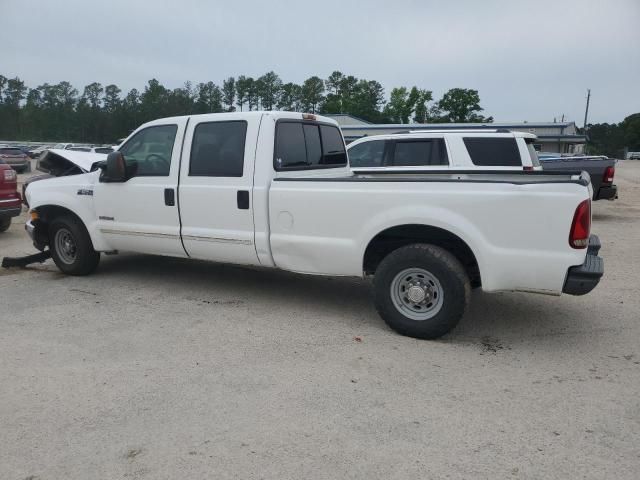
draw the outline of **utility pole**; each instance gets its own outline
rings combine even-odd
[[[590,101],[590,89],[588,89],[587,92],[586,108],[585,109],[584,123],[583,127],[586,133],[587,120],[588,118],[589,103]]]

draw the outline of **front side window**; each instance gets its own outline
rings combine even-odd
[[[177,130],[177,125],[163,125],[145,128],[136,134],[119,149],[128,165],[137,165],[135,176],[169,176],[173,147]]]
[[[346,153],[342,137],[337,127],[312,123],[289,121],[282,121],[277,124],[275,145],[274,166],[276,170],[295,170],[346,166]]]
[[[367,141],[353,146],[348,150],[349,162],[352,167],[382,167],[386,142],[383,140],[376,140],[374,141]]]
[[[515,138],[483,137],[468,137],[463,139],[465,146],[474,165],[483,166],[522,166],[520,155]]]
[[[397,141],[395,145],[393,164],[395,166],[423,166],[444,165],[448,164],[444,145],[442,139],[428,139],[426,140],[417,140]]]
[[[189,176],[236,177],[242,177],[243,173],[245,144],[247,125],[247,121],[228,121],[226,122],[217,122],[201,123],[195,128],[191,150]]]

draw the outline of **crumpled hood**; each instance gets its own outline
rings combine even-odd
[[[65,170],[72,169],[74,166],[79,168],[84,173],[91,171],[92,165],[101,161],[106,160],[108,154],[101,154],[95,153],[74,151],[61,149],[49,149],[39,158],[36,169],[57,176],[62,175]]]

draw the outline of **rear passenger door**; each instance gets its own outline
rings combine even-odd
[[[207,117],[192,117],[187,129],[178,192],[182,240],[189,257],[240,264],[259,264],[254,243],[253,207],[252,200],[255,144],[258,133],[260,117],[256,116],[248,119],[228,114],[222,121],[218,115],[208,122]]]

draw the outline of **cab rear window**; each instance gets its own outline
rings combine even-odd
[[[520,155],[515,138],[506,138],[466,137],[463,140],[473,164],[479,166],[494,166],[498,167],[515,166],[522,166]]]
[[[344,143],[338,128],[332,125],[326,125],[308,122],[282,120],[277,123],[274,159],[274,167],[277,171],[288,170],[300,170],[339,167],[346,166],[347,158]]]

